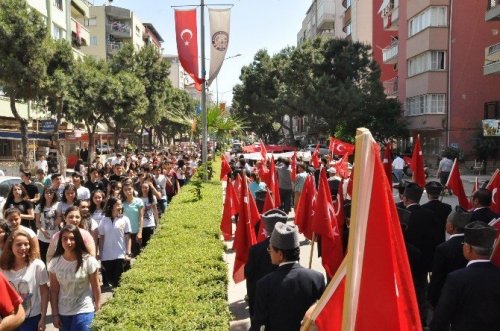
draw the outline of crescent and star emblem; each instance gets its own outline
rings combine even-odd
[[[337,146],[336,144],[336,149],[339,153],[343,153],[341,152],[345,151],[345,147],[343,145],[339,144]]]
[[[497,204],[495,198],[495,196],[498,190],[497,188],[494,188],[492,192],[492,202],[493,204]]]
[[[181,31],[180,36],[181,40],[183,40],[186,46],[188,46],[190,42],[190,41],[193,37],[193,35],[192,31],[188,29],[185,29]],[[189,38],[184,39],[184,35],[187,34],[189,35]]]

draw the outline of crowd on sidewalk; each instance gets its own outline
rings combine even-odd
[[[91,161],[81,158],[70,178],[64,178],[54,165],[49,166],[43,155],[35,165],[35,178],[31,177],[31,170],[21,171],[22,182],[11,187],[2,211],[4,220],[0,221],[0,330],[45,330],[47,310],[50,302],[53,326],[62,330],[89,330],[95,313],[101,306],[101,291],[110,291],[119,286],[122,273],[131,267],[131,261],[140,254],[160,225],[161,216],[168,209],[168,204],[196,172],[199,162],[199,150],[195,147],[185,147],[172,150],[117,154],[105,161],[99,154]]]
[[[233,247],[236,253],[233,277],[236,283],[242,280],[237,269],[243,260],[251,325],[249,330],[299,330],[306,312],[321,296],[327,284],[322,273],[301,267],[298,261],[300,253],[298,233],[303,233],[306,238],[318,241],[319,255],[323,260],[328,282],[334,275],[324,262],[331,255],[320,242],[327,237],[312,238],[309,229],[304,226],[304,217],[316,221],[319,203],[329,204],[328,210],[337,217],[332,226],[340,229],[341,251],[345,255],[348,245],[352,188],[352,177],[345,158],[336,157],[307,162],[296,157],[249,161],[242,154],[223,157],[221,178],[233,187],[226,190],[225,208],[220,227],[227,241],[232,235],[227,225],[227,216],[232,215],[236,225]],[[454,207],[441,201],[443,194],[454,194],[447,185],[454,161],[447,159],[441,163],[438,172],[439,181],[429,180],[424,187],[410,181],[402,181],[397,186],[400,201],[395,201],[407,253],[421,325],[414,329],[445,330],[498,330],[500,305],[500,262],[490,260],[499,231],[495,220],[500,218],[494,195],[498,187],[499,178],[491,178],[492,186],[486,182],[476,188],[466,208]],[[245,238],[254,238],[253,245],[245,250],[239,240],[240,226],[249,227],[244,223],[253,225]],[[393,167],[397,177],[402,179],[402,165],[395,161]],[[294,226],[287,220],[292,207],[295,213]],[[373,304],[383,304],[383,298],[373,298]],[[252,203],[253,199],[259,215],[254,217]],[[420,204],[423,194],[427,194],[428,202]],[[327,198],[321,197],[323,181]],[[228,194],[240,198],[232,201]],[[373,175],[386,177],[385,173],[377,173]],[[243,191],[248,186],[249,196]],[[313,188],[307,188],[310,181]],[[260,220],[254,225],[253,219]]]

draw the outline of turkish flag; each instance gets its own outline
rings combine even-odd
[[[273,156],[271,156],[271,160],[269,170],[269,183],[265,183],[267,184],[269,189],[272,191],[274,199],[274,204],[278,209],[281,204],[281,201],[279,189],[279,185],[276,168],[275,167],[275,162]]]
[[[352,155],[354,151],[355,147],[355,146],[349,143],[347,143],[333,137],[330,137],[330,140],[329,149],[333,154],[338,155],[346,155],[344,154]]]
[[[231,168],[225,156],[223,155],[221,155],[221,168],[220,179],[221,181],[228,175],[232,172]]]
[[[453,194],[457,196],[459,204],[464,210],[469,210],[470,206],[469,201],[464,189],[463,184],[458,166],[457,159],[455,159],[451,170],[448,179],[446,186],[447,187],[452,190]]]
[[[424,167],[424,162],[421,148],[419,135],[416,136],[412,157],[412,161],[410,166],[413,172],[413,182],[414,182],[423,188],[426,184]]]
[[[311,231],[321,236],[321,247],[322,263],[328,276],[331,279],[340,265],[344,256],[343,251],[340,231],[335,214],[325,170],[322,169],[320,176],[316,202],[313,210]]]
[[[264,161],[265,163],[267,159],[267,150],[264,144],[260,138],[259,143],[260,149],[260,153]]]
[[[239,216],[237,224],[233,246],[233,251],[236,253],[233,271],[233,278],[235,283],[241,282],[245,279],[244,272],[244,267],[247,261],[250,248],[252,245],[256,244],[255,227],[256,223],[259,221],[260,217],[252,195],[249,190],[247,177],[243,175],[241,188]]]
[[[333,204],[337,221],[338,224],[340,237],[342,242],[343,242],[343,231],[345,222],[345,218],[344,203],[345,205],[343,190],[344,183],[344,179],[342,179],[338,189],[337,197]]]
[[[299,199],[295,213],[294,223],[296,224],[300,232],[304,234],[307,239],[312,240],[311,219],[316,198],[316,189],[314,181],[314,176],[308,175],[306,179]]]
[[[263,214],[268,211],[275,208],[274,200],[269,190],[266,190],[266,195],[263,208],[262,213]]]
[[[371,330],[381,325],[385,331],[418,331],[422,330],[412,277],[397,212],[392,195],[392,189],[385,178],[379,175],[384,171],[380,157],[380,149],[367,129],[357,134],[357,151],[367,151],[356,160],[357,170],[356,181],[360,181],[353,195],[353,211],[349,236],[349,249],[344,261],[324,292],[311,315],[320,331],[341,330]],[[374,304],[374,298],[383,298],[383,304]],[[345,289],[345,295],[341,307],[339,297]],[[342,282],[345,277],[345,288],[342,287]]]
[[[268,167],[267,169],[266,161],[257,161],[257,165],[256,166],[259,177],[269,188],[269,182],[270,184],[269,177],[270,173]]]
[[[336,169],[337,173],[341,178],[345,178],[349,177],[348,170],[348,154],[344,154],[341,160],[339,160],[336,164],[335,162],[334,168]]]
[[[197,21],[196,16],[196,9],[192,9],[190,10],[175,10],[175,18],[176,38],[179,61],[184,69],[194,81],[197,88],[202,84],[203,80],[199,77],[198,56]]]
[[[232,236],[232,222],[231,218],[238,213],[239,209],[239,202],[236,196],[236,193],[232,184],[229,179],[226,187],[225,198],[223,210],[223,215],[221,220],[220,229],[224,237],[224,240],[230,240]]]
[[[320,167],[319,152],[319,143],[318,143],[315,149],[312,154],[311,159],[311,163],[315,169],[318,169]]]
[[[295,150],[291,158],[291,179],[294,183],[296,181],[297,167],[297,154]]]
[[[392,161],[393,163],[392,154],[392,143],[387,143],[385,147],[384,153],[383,164],[386,176],[388,180],[390,185],[392,186]]]
[[[486,188],[488,190],[492,192],[492,203],[490,207],[490,209],[494,212],[498,214],[500,214],[500,196],[498,192],[500,188],[500,173],[498,169],[497,170],[493,176],[490,180]]]
[[[347,186],[346,192],[348,196],[352,199],[353,189],[354,171],[354,166],[351,170],[351,173],[348,180],[349,180]]]

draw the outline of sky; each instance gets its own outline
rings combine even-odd
[[[242,56],[226,59],[218,75],[218,93],[220,102],[231,103],[233,86],[239,83],[239,78],[242,67],[251,63],[257,51],[265,48],[270,54],[274,54],[286,47],[296,45],[297,35],[300,29],[307,10],[311,4],[312,0],[215,0],[211,1],[205,0],[205,5],[216,4],[232,4],[229,47],[226,54],[226,58],[239,54]],[[174,10],[171,6],[193,5],[200,4],[200,0],[114,0],[112,5],[132,10],[143,23],[152,23],[163,39],[164,54],[177,54],[175,35]],[[206,29],[206,58],[210,53],[208,12],[206,11],[205,19]],[[96,6],[106,4],[106,0],[89,0]],[[215,82],[210,87],[215,99],[216,87]],[[206,65],[208,73],[209,64],[208,60]],[[214,8],[224,8],[222,5]]]

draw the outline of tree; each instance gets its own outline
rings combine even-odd
[[[28,120],[20,115],[16,107],[16,101],[22,101],[27,102],[37,100],[40,95],[40,91],[46,76],[47,59],[49,54],[47,44],[49,34],[43,18],[36,10],[30,9],[25,0],[1,0],[0,5],[0,85],[3,91],[10,99],[10,107],[13,115],[20,124],[22,161],[25,167],[29,167],[28,146]]]
[[[76,63],[70,43],[65,40],[50,41],[51,49],[51,54],[47,68],[47,79],[42,90],[45,98],[42,103],[48,110],[51,114],[55,115],[56,119],[53,134],[53,139],[58,153],[59,169],[60,173],[65,174],[67,165],[66,157],[59,139],[59,128],[64,115],[68,110],[68,97],[73,86],[73,77]]]
[[[164,139],[168,141],[168,139],[173,137],[178,134],[182,134],[191,131],[193,122],[188,123],[188,121],[192,120],[195,112],[196,102],[189,94],[187,91],[176,88],[171,88],[167,98],[166,116],[161,119],[154,127],[155,130],[161,143],[163,143]]]

